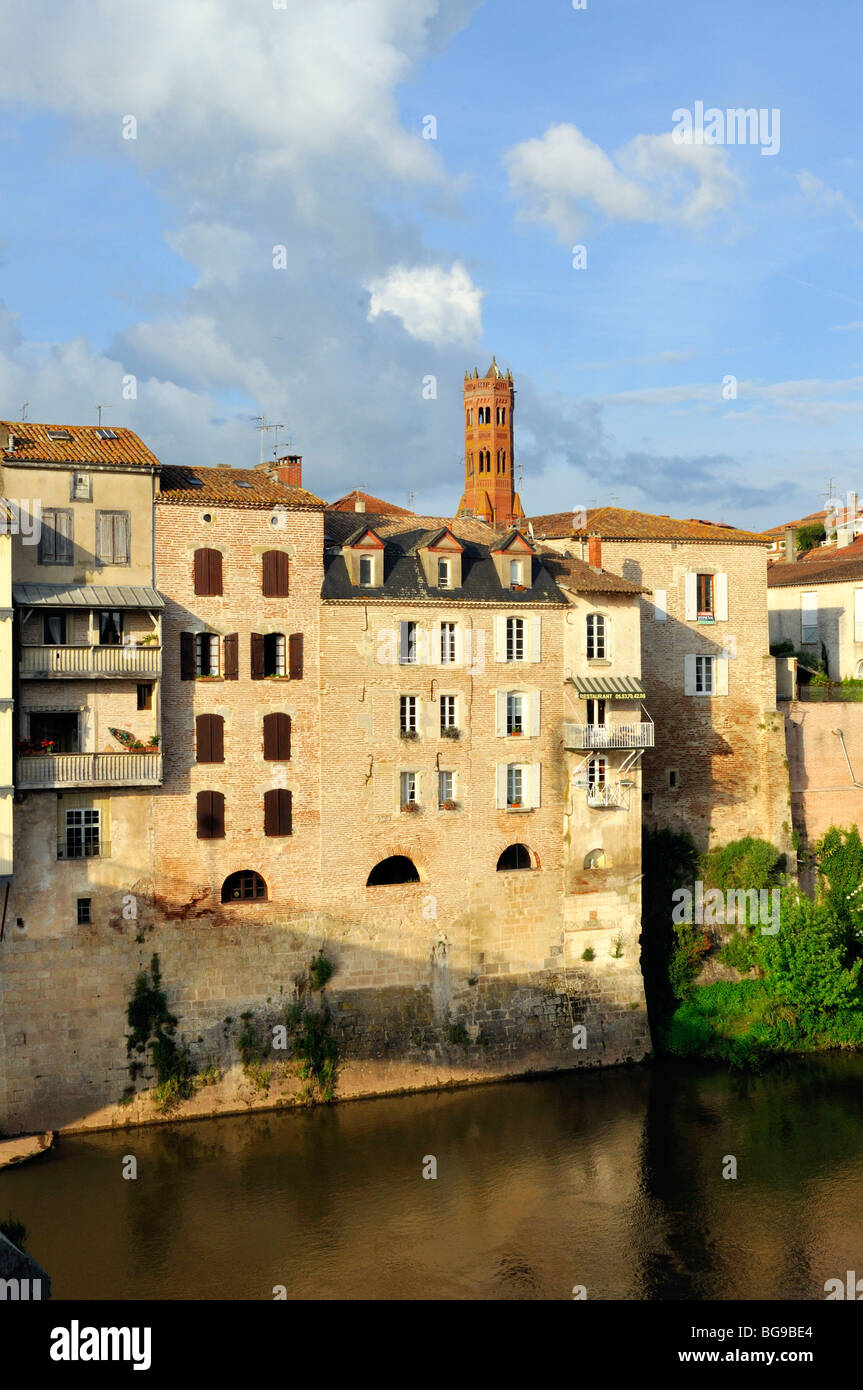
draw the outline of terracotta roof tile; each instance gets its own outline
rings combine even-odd
[[[161,489],[156,498],[156,503],[176,505],[199,506],[203,504],[227,506],[251,509],[268,509],[279,506],[292,510],[324,509],[327,503],[303,488],[291,487],[269,478],[263,470],[220,467],[169,467],[161,469]]]
[[[838,550],[832,548],[826,556],[819,550],[808,552],[805,556],[793,563],[779,561],[768,568],[767,579],[768,588],[772,588],[852,581],[863,578],[863,540],[859,540]]]
[[[536,538],[586,537],[594,533],[607,540],[704,540],[723,543],[768,545],[771,538],[764,534],[744,531],[729,525],[692,518],[685,520],[614,507],[588,508],[586,526],[575,528],[573,512],[569,511],[529,518]]]
[[[539,555],[543,565],[560,585],[578,592],[613,592],[634,595],[651,591],[636,584],[631,581],[603,570],[597,571],[588,562],[576,557],[562,556],[558,553],[540,548]]]
[[[365,503],[365,510],[379,516],[414,516],[413,512],[356,489],[332,503],[328,504],[328,510],[356,512],[355,505],[357,501]]]
[[[24,463],[111,464],[120,467],[132,465],[149,468],[160,468],[159,461],[134,432],[125,428],[104,426],[49,425],[25,421],[0,421],[0,456],[7,464]],[[102,438],[97,431],[111,428],[114,438]],[[13,450],[8,448],[10,434],[14,441]]]
[[[460,540],[468,541],[487,546],[494,543],[506,533],[502,530],[497,530],[475,518],[459,517],[453,519],[442,517],[425,517],[409,514],[410,521],[385,514],[337,512],[328,507],[324,525],[326,537],[341,545],[359,527],[372,527],[382,539],[393,537],[401,533],[438,531],[445,526]]]

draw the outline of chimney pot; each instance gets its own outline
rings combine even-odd
[[[270,478],[288,487],[302,487],[302,456],[296,455],[288,455],[280,458],[267,468],[267,473]]]

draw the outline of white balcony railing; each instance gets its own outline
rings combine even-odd
[[[626,796],[627,788],[614,781],[587,787],[587,804],[591,807],[621,807],[625,808],[628,804]]]
[[[106,753],[65,753],[46,755],[19,756],[17,760],[16,788],[25,789],[51,789],[68,787],[111,786],[158,786],[162,779],[162,759],[159,753],[134,753],[118,751]]]
[[[124,645],[91,645],[21,646],[20,675],[29,678],[121,677],[158,676],[161,671],[161,647],[150,644],[144,646]]]
[[[566,722],[564,728],[564,739],[566,747],[574,749],[627,749],[648,748],[654,746],[654,726],[651,722],[630,724],[588,725]]]

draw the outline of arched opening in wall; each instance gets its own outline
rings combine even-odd
[[[497,862],[497,871],[518,870],[530,869],[534,867],[530,852],[526,846],[520,843],[516,843],[507,847],[500,856]]]
[[[243,901],[257,901],[266,900],[268,896],[265,880],[256,871],[238,871],[228,876],[222,885],[221,900],[224,903]]]
[[[605,851],[601,848],[595,848],[586,855],[584,861],[584,869],[594,869],[608,867],[608,863]]]
[[[415,865],[409,857],[402,855],[393,855],[377,863],[371,871],[367,880],[366,886],[376,886],[418,882],[420,877]]]

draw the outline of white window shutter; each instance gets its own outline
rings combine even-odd
[[[689,572],[685,574],[685,619],[688,621],[694,621],[697,617],[697,574],[694,572]]]
[[[527,694],[528,708],[528,721],[529,719],[528,732],[530,737],[538,737],[540,733],[540,712],[541,692],[537,690]]]
[[[537,614],[529,614],[527,618],[527,642],[526,659],[531,662],[541,662],[541,616]]]
[[[724,573],[717,573],[714,577],[714,591],[715,617],[717,621],[728,621],[728,575]]]
[[[854,614],[855,630],[854,641],[863,641],[863,589],[855,589],[855,610]]]
[[[532,808],[540,808],[541,774],[541,763],[529,764],[525,770],[527,778],[527,805]]]
[[[654,620],[658,622],[665,622],[667,619],[667,591],[663,589],[654,591]]]
[[[430,665],[441,665],[441,624],[438,622],[432,625],[431,632],[431,642]]]
[[[461,624],[458,622],[455,626],[454,641],[454,654],[455,664],[462,666],[465,664],[465,631]]]
[[[497,736],[505,736],[507,727],[506,723],[507,707],[507,692],[499,690],[496,694],[496,730]]]
[[[507,763],[498,763],[496,771],[496,804],[498,809],[506,809],[507,803]]]
[[[494,617],[494,658],[497,663],[506,659],[506,617],[502,614],[496,614]]]
[[[715,694],[720,695],[728,695],[729,691],[729,668],[730,662],[728,658],[720,656],[715,658],[713,662],[714,669],[715,689]]]
[[[696,691],[696,656],[693,654],[684,656],[685,680],[685,694],[690,695],[695,695]]]

